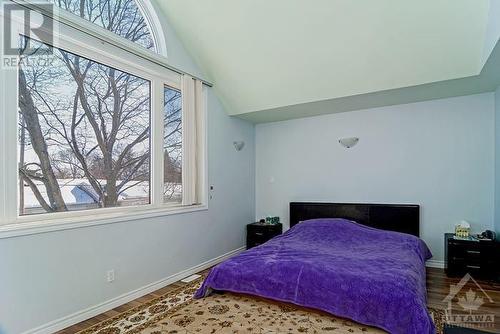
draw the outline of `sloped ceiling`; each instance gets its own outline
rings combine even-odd
[[[491,38],[490,0],[422,0],[418,1],[384,0],[202,0],[155,0],[188,50],[213,82],[218,93],[229,113],[258,122],[308,116],[306,107],[303,113],[287,115],[287,106],[304,105],[321,101],[351,98],[377,92],[479,75],[485,60],[485,46]],[[265,119],[266,110],[279,111],[279,118]],[[334,108],[323,112],[339,112]]]

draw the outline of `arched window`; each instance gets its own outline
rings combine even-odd
[[[28,34],[21,23],[16,29],[19,47],[15,63],[17,72],[6,79],[10,90],[7,96],[17,96],[17,99],[6,99],[4,110],[18,110],[4,113],[6,121],[0,127],[3,133],[17,124],[17,134],[8,135],[6,158],[18,161],[10,167],[17,170],[17,176],[5,181],[10,189],[19,196],[10,196],[5,210],[0,207],[0,217],[21,222],[45,221],[47,215],[56,220],[76,217],[95,216],[96,212],[126,216],[133,212],[192,209],[205,203],[204,122],[204,89],[201,82],[186,74],[181,74],[156,61],[159,57],[151,55],[130,42],[164,55],[160,29],[149,23],[158,21],[146,0],[47,0],[50,8],[60,8],[60,15],[47,13],[41,9],[36,13],[60,23],[53,31],[40,29]],[[17,10],[38,10],[20,6]]]
[[[139,4],[134,0],[49,0],[60,8],[65,10],[93,23],[124,38],[140,45],[150,50],[158,52],[157,43],[154,39],[151,27],[144,14],[145,8],[140,8]]]

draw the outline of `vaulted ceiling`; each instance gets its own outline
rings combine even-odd
[[[185,46],[210,79],[230,114],[246,118],[256,122],[277,120],[372,106],[366,103],[366,97],[381,92],[390,92],[428,84],[479,75],[500,33],[498,24],[492,23],[494,0],[431,0],[409,1],[384,0],[229,0],[155,0]],[[311,103],[322,103],[320,108],[313,112]],[[392,103],[390,97],[381,99]],[[384,104],[380,98],[375,105]]]

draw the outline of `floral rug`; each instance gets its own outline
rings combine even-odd
[[[79,334],[125,334],[142,333],[146,334],[203,333],[340,333],[344,334],[363,333],[386,333],[379,329],[359,324],[349,320],[336,317],[323,312],[308,309],[289,304],[271,301],[256,297],[229,293],[215,294],[203,299],[197,300],[192,299],[193,294],[202,282],[202,278],[183,287],[173,291],[78,333]],[[430,309],[431,314],[436,319],[442,319],[442,311]],[[442,332],[442,324],[438,323],[438,333]]]

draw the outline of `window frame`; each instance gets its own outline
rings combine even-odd
[[[192,205],[163,203],[163,176],[164,86],[180,90],[183,95],[183,75],[157,63],[115,46],[65,24],[60,24],[57,38],[50,44],[61,49],[142,78],[150,82],[150,125],[151,129],[150,140],[151,159],[150,190],[150,204],[136,206],[103,208],[19,216],[19,206],[18,143],[18,70],[2,70],[0,81],[1,93],[8,97],[17,97],[8,99],[3,98],[5,111],[0,114],[0,128],[4,135],[0,137],[0,148],[5,154],[0,165],[0,184],[4,185],[0,190],[0,238],[110,223],[120,222],[208,209],[207,197],[206,144],[206,87],[203,87],[204,112],[195,127],[201,127],[200,139],[203,144],[199,147],[201,160],[197,167],[201,172],[197,181],[202,189],[200,193],[201,203]],[[42,34],[37,39],[46,43],[48,38]],[[18,26],[17,35],[22,35],[22,27]],[[185,120],[185,108],[183,108],[182,122]],[[136,45],[147,52],[151,51]],[[108,31],[96,25],[97,28]],[[193,80],[189,75],[187,80]]]
[[[156,6],[147,0],[134,0],[139,10],[143,16],[150,31],[150,33],[155,43],[155,50],[150,50],[141,46],[98,25],[80,17],[59,7],[54,4],[54,13],[46,12],[44,8],[35,3],[30,3],[29,0],[9,0],[13,2],[39,12],[46,16],[51,17],[55,14],[57,17],[57,21],[82,31],[92,36],[119,47],[124,47],[133,53],[137,52],[143,55],[167,57],[167,49],[166,42],[161,21],[156,11]],[[42,1],[50,2],[50,0],[37,0]]]
[[[154,52],[109,31],[78,16],[63,10],[58,10],[54,22],[63,25],[73,28],[97,39],[104,43],[109,44],[157,64],[164,68],[180,74],[186,74],[191,76],[195,79],[200,80],[205,86],[212,87],[212,83],[199,75],[187,72],[170,64],[167,58],[167,51],[166,38],[164,32],[165,28],[157,13],[157,5],[147,0],[136,0],[137,5],[145,17],[155,40],[158,52]],[[54,14],[46,12],[44,9],[28,0],[3,0],[13,2],[41,13],[47,17],[54,18]]]

